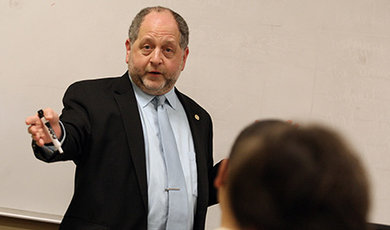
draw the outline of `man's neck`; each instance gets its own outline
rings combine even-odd
[[[226,228],[232,230],[239,229],[232,212],[230,208],[226,202],[225,203],[220,205],[221,209],[221,227]]]

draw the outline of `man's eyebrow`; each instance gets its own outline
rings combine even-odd
[[[161,44],[166,46],[167,45],[175,46],[180,43],[179,42],[172,38],[166,38],[168,39],[163,39]],[[150,43],[154,43],[155,41],[155,39],[150,37],[145,37],[140,40],[140,44]]]
[[[154,39],[147,37],[143,38],[140,40],[140,43],[150,42]]]
[[[168,39],[163,41],[163,45],[171,45],[175,46],[175,45],[179,44],[176,40],[172,39]]]

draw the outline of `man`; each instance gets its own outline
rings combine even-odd
[[[62,229],[204,229],[207,206],[216,203],[216,196],[212,184],[215,173],[212,155],[212,123],[209,114],[192,100],[173,87],[184,67],[189,53],[188,44],[188,26],[182,17],[172,10],[162,7],[150,7],[140,11],[134,19],[129,30],[129,38],[126,42],[128,72],[121,77],[83,81],[73,84],[67,90],[63,98],[64,108],[60,117],[49,108],[44,111],[46,119],[50,122],[62,143],[63,154],[54,153],[46,145],[52,141],[42,128],[42,124],[36,115],[27,118],[28,131],[33,136],[33,147],[36,157],[47,162],[73,160],[76,165],[75,186],[74,195],[61,224]],[[160,107],[168,117],[174,139],[167,144],[176,143],[172,149],[176,149],[181,166],[175,167],[169,166],[165,150],[166,143],[161,139],[166,137],[160,121]],[[184,179],[185,187],[173,188],[168,187],[169,173],[172,168],[177,171],[170,175],[180,174]],[[180,194],[186,200],[181,203],[170,204],[172,194]],[[159,99],[161,95],[165,96],[160,105],[156,104]],[[171,211],[172,206],[180,206],[175,211]]]
[[[317,230],[358,230],[367,228],[366,223],[369,205],[369,195],[367,179],[363,168],[355,153],[351,150],[335,132],[321,126],[295,127],[284,122],[273,120],[265,120],[253,124],[244,129],[237,138],[232,148],[229,160],[222,163],[215,184],[218,189],[218,195],[222,212],[221,229],[286,230],[304,229]]]

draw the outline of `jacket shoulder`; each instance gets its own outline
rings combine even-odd
[[[175,91],[179,99],[187,111],[188,107],[189,108],[195,112],[202,114],[204,117],[204,115],[211,120],[211,117],[209,113],[200,105],[193,99],[186,95],[180,92],[179,90],[175,89]]]
[[[71,84],[68,88],[72,88],[95,87],[106,87],[111,85],[115,82],[120,80],[122,78],[120,77],[107,77],[103,78],[89,79],[77,81]]]

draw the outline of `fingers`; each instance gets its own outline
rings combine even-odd
[[[41,130],[42,130],[43,125],[41,120],[39,119],[37,115],[33,116],[27,117],[25,121],[26,125],[29,125],[28,129],[28,133],[34,135]]]
[[[32,139],[35,141],[38,146],[42,146],[46,143],[50,142],[51,141],[50,138],[47,133],[46,130],[44,130],[43,124],[41,120],[36,113],[35,115],[27,117],[25,121],[26,125],[28,125],[29,126],[27,130],[29,134],[31,134]]]
[[[44,131],[42,126],[38,126],[32,125],[28,127],[28,132],[34,139],[34,137],[39,138],[44,136]]]
[[[62,135],[62,131],[59,122],[59,116],[55,111],[50,108],[46,108],[47,109],[44,109],[45,118],[49,121],[54,131],[58,138],[60,138]]]
[[[33,115],[35,116],[30,116],[26,118],[25,123],[29,126],[28,129],[28,133],[31,134],[32,139],[35,141],[38,146],[42,146],[46,143],[48,143],[52,142],[48,132],[47,131],[44,127],[44,125],[41,120],[38,116],[38,114]],[[58,137],[61,137],[62,134],[61,129],[59,122],[59,117],[57,113],[53,110],[51,108],[47,108],[43,110],[45,119],[49,121],[55,132]]]
[[[58,122],[59,118],[58,114],[53,110],[50,108],[46,108],[42,111],[44,111],[44,115],[46,119],[47,120],[51,122],[51,123],[55,123]]]
[[[26,124],[29,125],[30,125],[27,130],[29,134],[31,134],[32,139],[38,144],[36,145],[42,146],[45,144],[44,139],[46,136],[46,134],[43,128],[42,124],[38,118],[38,122],[36,119],[32,118],[31,119],[27,118],[26,120]]]
[[[41,122],[38,116],[36,115],[32,116],[27,117],[25,121],[26,125],[36,125],[40,123],[41,123]]]

